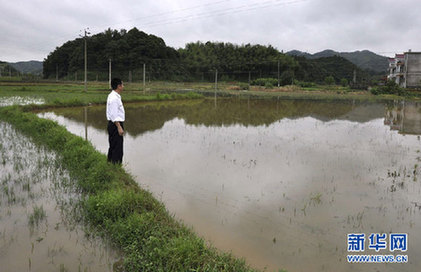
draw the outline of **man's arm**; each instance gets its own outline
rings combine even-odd
[[[119,135],[122,136],[123,136],[124,132],[123,128],[122,128],[120,123],[119,121],[116,121],[113,123],[117,126]]]

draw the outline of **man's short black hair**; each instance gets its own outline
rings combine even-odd
[[[118,78],[114,78],[111,80],[111,84],[112,90],[116,90],[118,86],[118,85],[122,84],[122,80]]]

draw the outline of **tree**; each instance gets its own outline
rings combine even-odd
[[[335,81],[334,77],[330,75],[331,76],[327,76],[325,79],[325,84],[328,85],[332,85],[336,82]]]
[[[280,77],[280,85],[284,86],[285,85],[291,85],[293,82],[294,76],[294,72],[291,70],[287,70],[283,72]]]

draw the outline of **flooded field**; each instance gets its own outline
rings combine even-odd
[[[124,165],[136,178],[140,185],[152,191],[157,198],[161,199],[175,216],[194,228],[196,232],[217,247],[245,258],[252,266],[273,271],[281,268],[290,271],[418,271],[421,266],[421,208],[421,179],[420,175],[421,151],[421,105],[414,102],[382,102],[283,100],[263,101],[264,100],[231,99],[164,102],[152,102],[126,105],[126,126]],[[408,233],[408,264],[348,264],[347,259],[347,237],[348,233],[365,233],[367,237],[372,233]],[[74,133],[87,138],[104,154],[108,148],[104,106],[97,107],[57,109],[38,115],[56,120]],[[366,250],[364,254],[400,254],[397,252]]]
[[[54,153],[33,145],[30,140],[17,132],[8,124],[0,122],[0,257],[0,271],[113,271],[113,265],[118,259],[119,255],[101,240],[87,237],[81,226],[77,221],[78,215],[77,205],[79,196],[71,186],[72,182],[68,174],[61,166]]]

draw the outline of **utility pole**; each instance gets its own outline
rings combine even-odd
[[[109,85],[111,89],[111,81],[112,69],[112,65],[111,58],[109,58]]]
[[[217,84],[218,78],[218,71],[216,68],[215,75],[215,100],[216,98],[217,89],[218,87],[217,86],[218,82]]]
[[[88,114],[87,113],[87,108],[85,105],[84,110],[84,115],[85,131],[85,139],[87,142],[88,138],[88,133],[87,118]]]
[[[58,82],[58,64],[56,64],[56,82]]]
[[[277,65],[278,69],[277,71],[278,83],[278,89],[280,86],[280,62],[278,58],[278,67]]]
[[[143,92],[145,95],[146,87],[145,85],[146,81],[145,83],[146,79],[146,63],[144,63],[143,66]]]
[[[356,85],[356,69],[354,69],[353,74],[353,84]]]
[[[249,70],[248,76],[249,74],[248,81],[248,85],[250,91],[251,83],[251,73]]]
[[[84,92],[87,92],[87,36],[92,33],[89,32],[89,28],[87,28],[84,30],[84,34],[83,36],[79,35],[84,38]]]

